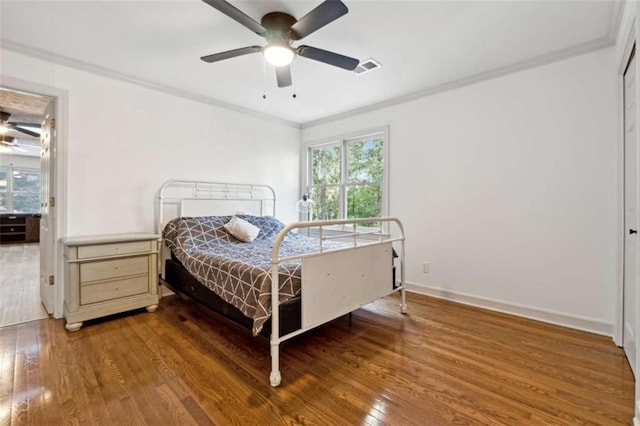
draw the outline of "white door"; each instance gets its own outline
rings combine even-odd
[[[54,220],[55,204],[54,191],[52,154],[54,150],[55,138],[55,101],[51,100],[45,111],[41,129],[41,209],[40,232],[40,294],[42,302],[49,314],[53,313],[53,286],[50,282],[50,277],[53,277],[53,258],[55,238],[54,234]]]
[[[625,234],[624,257],[623,306],[623,347],[635,376],[636,340],[637,336],[636,329],[636,316],[637,274],[636,263],[638,235],[637,230],[637,159],[635,87],[636,83],[635,58],[635,48],[624,75],[624,214],[624,230]]]

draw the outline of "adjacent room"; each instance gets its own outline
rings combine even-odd
[[[638,277],[638,114],[636,1],[608,0],[507,1],[273,0],[66,1],[0,0],[0,319],[0,424],[393,424],[640,424],[637,335],[640,329]]]
[[[1,304],[0,327],[44,318],[48,316],[40,300],[40,247],[39,243],[41,196],[41,186],[40,129],[42,116],[49,101],[46,97],[34,96],[0,88],[0,104],[5,115],[1,117],[1,121],[14,124],[0,135],[0,269],[2,273],[0,280],[3,296]]]

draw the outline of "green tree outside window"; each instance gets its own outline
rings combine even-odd
[[[368,218],[381,216],[383,212],[384,160],[384,141],[380,134],[373,137],[338,142],[318,147],[311,147],[309,151],[311,168],[309,194],[314,203],[313,219],[320,220],[330,220],[342,218]]]

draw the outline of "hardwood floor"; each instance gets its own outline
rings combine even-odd
[[[39,294],[39,277],[40,273],[39,254],[39,244],[11,244],[9,245],[0,245],[0,327],[13,324],[45,318],[48,316],[41,302]]]
[[[88,324],[76,333],[65,332],[63,320],[44,320],[0,328],[0,424],[59,424],[208,425],[332,424],[452,425],[631,424],[633,413],[633,377],[622,352],[609,338],[492,312],[409,293],[409,314],[399,315],[395,296],[378,302],[283,345],[281,353],[282,385],[278,389],[269,387],[269,348],[267,342],[226,324],[200,306],[175,296],[163,298],[157,313],[139,313]]]

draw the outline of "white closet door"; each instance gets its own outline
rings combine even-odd
[[[635,376],[636,341],[637,337],[636,323],[637,274],[636,263],[638,234],[637,233],[637,164],[636,117],[635,87],[636,83],[635,60],[635,51],[624,74],[624,126],[625,130],[624,141],[624,216],[625,228],[624,277],[623,310],[624,314],[623,323],[624,328],[623,347]]]

